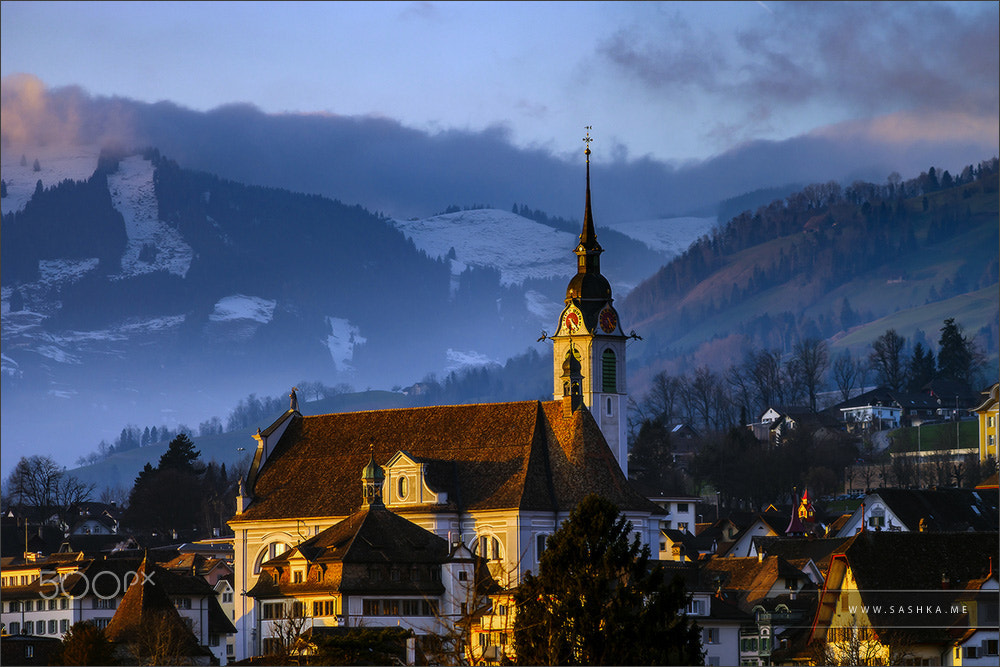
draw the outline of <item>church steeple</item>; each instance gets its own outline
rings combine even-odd
[[[598,242],[593,218],[591,202],[590,171],[589,158],[591,154],[589,144],[592,140],[589,135],[590,126],[586,126],[588,131],[584,139],[587,145],[585,150],[586,162],[586,187],[584,221],[583,228],[579,238],[580,242],[575,252],[579,258],[578,265],[578,272],[585,272],[600,273],[600,254],[604,251]]]
[[[603,249],[597,240],[592,204],[590,164],[591,142],[588,125],[585,138],[586,180],[584,220],[574,253],[577,257],[577,271],[567,286],[564,308],[560,316],[556,334],[552,336],[554,360],[554,399],[563,401],[564,413],[567,417],[582,405],[589,409],[623,470],[627,475],[627,447],[625,410],[627,402],[625,382],[625,359],[626,337],[623,333],[613,303],[611,284],[601,273],[600,260]]]
[[[578,244],[574,251],[577,256],[577,273],[568,285],[565,300],[566,304],[574,303],[588,314],[595,309],[599,310],[604,304],[612,300],[611,285],[601,273],[600,258],[603,249],[597,240],[591,201],[590,164],[589,160],[591,153],[589,146],[592,139],[589,135],[590,126],[587,126],[588,133],[583,140],[586,144],[585,154],[586,158],[586,181],[584,221]]]

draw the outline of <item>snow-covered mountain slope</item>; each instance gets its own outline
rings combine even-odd
[[[453,276],[457,276],[470,266],[487,267],[500,271],[503,286],[520,285],[530,279],[565,279],[572,270],[572,251],[578,241],[576,235],[555,229],[508,211],[493,209],[475,209],[439,215],[424,219],[392,221],[417,247],[433,257],[444,258],[454,251],[451,262]],[[649,220],[615,224],[609,227],[661,254],[664,263],[674,256],[680,254],[715,225],[717,219],[687,217]],[[598,237],[602,229],[598,226]]]
[[[470,266],[489,267],[500,271],[502,286],[523,284],[526,280],[536,278],[544,279],[565,276],[567,272],[566,266],[576,241],[572,234],[560,231],[510,212],[494,209],[476,209],[444,214],[419,220],[392,220],[393,224],[411,239],[419,249],[436,258],[445,258],[454,250],[451,266],[453,276],[458,276]]]
[[[183,239],[177,231],[159,219],[158,208],[153,179],[155,169],[150,161],[136,154],[120,161],[118,171],[108,176],[108,187],[114,207],[124,218],[129,243],[121,260],[122,276],[126,277],[163,270],[184,277],[189,269],[192,258],[192,248]],[[144,248],[151,256],[145,257]]]
[[[23,151],[5,150],[0,158],[0,175],[6,186],[7,196],[0,199],[0,209],[4,215],[22,209],[34,192],[38,181],[42,182],[43,187],[50,187],[64,180],[86,180],[93,174],[97,166],[100,152],[98,146],[82,146],[69,149],[64,147],[38,148]],[[37,159],[39,171],[33,170]]]

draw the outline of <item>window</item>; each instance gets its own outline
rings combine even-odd
[[[24,634],[31,635],[35,634],[34,627],[34,621],[24,621]]]
[[[48,600],[48,609],[51,610],[55,610],[57,607],[57,601],[55,598],[51,598],[53,599]]]
[[[115,609],[117,606],[117,598],[94,598],[93,603],[93,609]]]
[[[109,616],[104,618],[100,618],[92,619],[91,623],[94,623],[98,628],[102,630],[107,628],[110,623],[112,619]]]
[[[61,619],[60,622],[59,631],[64,634],[68,632],[69,628],[69,619]]]
[[[479,537],[473,550],[481,557],[487,560],[503,560],[503,553],[501,543],[496,537],[485,535]]]
[[[24,611],[29,612],[33,610],[33,601],[31,600],[26,600],[23,604]]]
[[[398,495],[399,499],[403,500],[407,498],[408,492],[408,480],[406,476],[401,476],[398,482]]]
[[[692,615],[705,615],[704,601],[699,599],[689,601],[687,608],[687,614]]]
[[[262,606],[262,618],[265,620],[270,620],[281,619],[284,615],[284,604],[279,602],[280,603],[264,603]]]
[[[313,616],[319,617],[322,616],[333,616],[337,615],[337,599],[330,599],[328,600],[321,600],[313,601]]]
[[[536,535],[536,549],[537,559],[540,560],[543,553],[545,549],[548,535],[544,534]]]
[[[686,513],[689,511],[689,507],[688,503],[678,503],[677,506],[677,512],[680,513]]]
[[[998,640],[993,639],[989,640],[985,640],[983,643],[983,651],[984,655],[993,656],[998,655],[998,649],[1000,649],[1000,644],[998,644]]]
[[[45,621],[41,620],[37,622],[36,633],[39,635],[44,635],[46,631]]]
[[[177,598],[175,601],[175,606],[179,609],[192,609],[192,602],[190,598]]]
[[[276,655],[281,651],[282,647],[281,641],[278,639],[269,637],[263,639],[262,646],[262,650],[265,655]]]
[[[11,635],[16,635],[20,634],[20,622],[11,622],[9,627],[9,631]]]
[[[706,665],[714,667],[719,667],[721,664],[721,658],[718,656],[709,656],[705,659],[707,659]]]
[[[458,577],[459,581],[467,581],[468,579],[468,572],[464,570],[458,572]]]
[[[302,570],[295,570],[293,573],[293,583],[299,584],[303,582],[304,574]]]
[[[704,643],[709,644],[717,644],[720,642],[719,635],[719,628],[705,628],[704,634],[705,638]]]
[[[612,404],[612,399],[608,396],[606,403],[606,414],[609,416],[613,415]]]
[[[58,621],[54,619],[48,621],[48,634],[57,634],[59,630],[58,629]]]
[[[614,351],[607,349],[602,353],[602,391],[605,392],[615,393],[617,391],[616,372],[616,357]]]
[[[25,658],[33,658],[34,656],[34,646],[32,645],[26,645],[25,648]]]
[[[59,608],[63,610],[65,610],[69,608],[69,599],[65,597],[61,597],[59,603]]]
[[[9,612],[16,612],[21,610],[21,602],[16,600],[9,603]],[[17,634],[16,632],[11,634]]]
[[[224,592],[222,598],[224,603],[232,603],[233,601],[233,593],[231,592]]]
[[[677,527],[678,530],[681,531],[688,532],[688,522],[678,522]]]

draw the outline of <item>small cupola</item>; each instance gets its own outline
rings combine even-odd
[[[363,507],[383,506],[382,495],[382,489],[385,479],[385,474],[381,467],[377,465],[372,454],[368,462],[362,472]]]
[[[567,354],[562,366],[563,395],[562,402],[564,417],[569,417],[583,405],[582,386],[583,382],[582,367],[574,349],[571,347]]]

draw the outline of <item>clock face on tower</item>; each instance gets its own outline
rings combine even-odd
[[[566,315],[564,319],[564,323],[567,330],[570,334],[576,333],[581,328],[581,317],[579,312],[575,310],[570,310]]]
[[[599,323],[602,330],[606,333],[612,333],[617,328],[618,322],[616,313],[609,307],[608,307],[601,311],[599,318]]]

